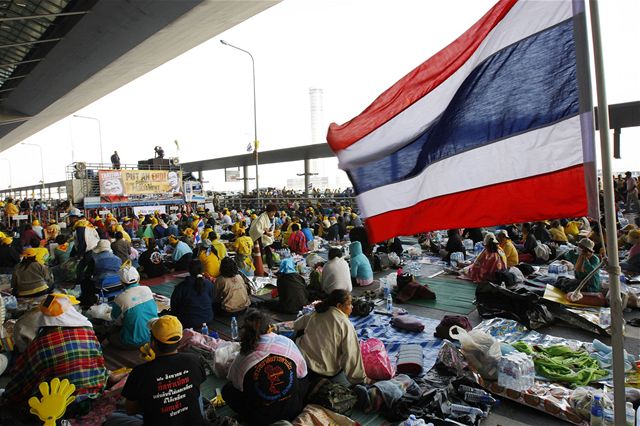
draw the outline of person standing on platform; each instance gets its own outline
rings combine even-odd
[[[120,162],[120,158],[116,150],[114,152],[110,158],[111,160],[113,170],[114,169],[120,169],[121,164]]]

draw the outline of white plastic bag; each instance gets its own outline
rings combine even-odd
[[[111,321],[111,315],[112,307],[106,303],[101,303],[103,304],[95,305],[91,306],[89,310],[86,312],[86,316],[89,318],[99,319],[107,321]]]
[[[239,353],[240,349],[240,344],[236,342],[230,342],[223,346],[219,346],[214,352],[214,371],[217,377],[222,378],[226,378],[231,365]]]
[[[498,362],[501,356],[500,342],[485,332],[478,330],[473,330],[469,332],[462,328],[454,325],[450,329],[449,334],[452,339],[460,341],[461,345],[461,350],[467,361],[472,367],[474,367],[483,378],[491,380],[496,380],[498,371]]]

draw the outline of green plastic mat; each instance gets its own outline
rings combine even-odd
[[[170,298],[175,288],[179,283],[181,281],[177,281],[175,282],[168,282],[160,284],[153,285],[149,287],[153,293],[159,294]]]
[[[442,277],[428,278],[418,277],[418,281],[423,284],[428,284],[430,288],[436,295],[436,300],[417,299],[413,299],[407,302],[407,304],[459,314],[467,315],[475,309],[473,302],[475,298],[476,284],[469,281],[446,277]]]

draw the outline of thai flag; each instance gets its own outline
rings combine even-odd
[[[194,235],[194,244],[198,244],[202,242],[201,234],[204,229],[205,224],[203,219],[201,218],[200,218],[196,227],[196,229]]]
[[[381,95],[358,116],[343,125],[330,124],[327,140],[353,184],[372,242],[430,230],[485,226],[534,220],[587,215],[590,206],[597,206],[594,138],[584,4],[583,0],[551,1],[502,0],[460,37],[404,77]]]

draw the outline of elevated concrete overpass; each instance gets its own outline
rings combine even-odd
[[[0,152],[6,149],[194,47],[274,5],[281,0],[27,0],[15,1],[0,0]]]

